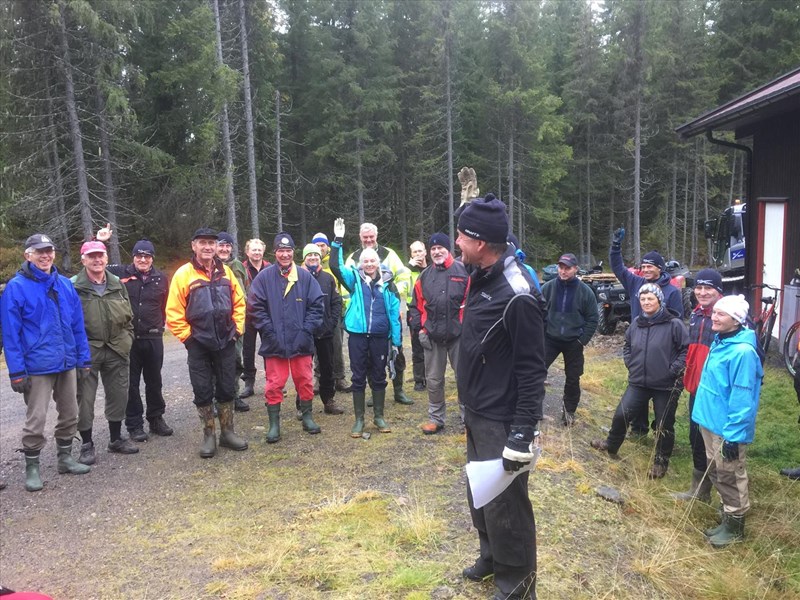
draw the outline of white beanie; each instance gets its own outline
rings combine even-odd
[[[740,324],[745,325],[747,321],[749,306],[743,295],[729,295],[721,298],[714,304],[714,309],[721,311],[729,315]]]

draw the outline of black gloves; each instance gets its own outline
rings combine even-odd
[[[532,446],[533,440],[539,433],[534,426],[527,425],[523,426],[512,425],[502,456],[504,470],[511,472],[515,472],[531,462],[534,457]]]
[[[29,390],[30,392],[31,384],[30,378],[26,375],[22,376],[11,380],[11,386],[14,392],[22,394],[27,393]]]
[[[723,461],[731,461],[738,460],[739,456],[739,446],[737,442],[733,442],[723,441],[722,450]]]
[[[620,249],[625,236],[625,229],[621,227],[614,231],[612,239],[612,248],[616,249]]]

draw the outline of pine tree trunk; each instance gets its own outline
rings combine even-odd
[[[704,140],[703,145],[703,176],[704,192],[703,197],[704,221],[709,220],[708,199],[708,169],[705,158],[706,156],[706,145]],[[712,253],[712,239],[706,239],[707,249],[707,255],[709,264]],[[692,227],[696,236],[698,233],[698,227],[696,225]]]
[[[633,207],[633,225],[634,261],[638,266],[641,262],[641,242],[640,221],[641,167],[641,102],[640,95],[637,95],[635,103],[635,120],[634,143],[634,184]]]
[[[585,247],[587,260],[592,256],[592,231],[591,227],[592,223],[592,186],[591,163],[591,125],[587,122],[586,145],[586,243]]]
[[[447,140],[447,156],[448,174],[447,178],[448,192],[448,212],[449,234],[451,240],[454,244],[455,238],[455,231],[454,214],[455,210],[454,183],[453,181],[454,171],[452,124],[452,114],[453,110],[451,90],[451,63],[452,39],[450,23],[450,2],[446,1],[444,5],[445,15],[445,65]]]
[[[406,200],[407,196],[406,191],[406,160],[404,152],[401,151],[399,158],[399,166],[398,171],[399,175],[398,190],[398,196],[397,200],[400,212],[402,244],[404,249],[408,247],[408,221]]]
[[[236,215],[236,206],[233,181],[233,164],[231,147],[228,108],[227,100],[222,105],[221,123],[223,150],[225,165],[224,183],[227,212],[227,230],[231,235],[234,241],[233,256],[238,256],[238,229]],[[218,0],[212,0],[215,21],[216,41],[216,55],[218,67],[223,65],[221,31]]]
[[[508,158],[507,168],[508,180],[508,198],[507,202],[509,221],[509,233],[513,233],[514,211],[514,140],[515,128],[513,118],[510,124]]]
[[[275,135],[276,155],[276,203],[278,231],[282,233],[283,229],[282,191],[282,172],[281,149],[281,97],[280,90],[276,90],[275,95],[276,131]]]
[[[700,158],[698,148],[698,144],[696,141],[695,148],[695,161],[694,165],[693,198],[692,204],[691,217],[686,226],[691,229],[690,234],[691,245],[690,248],[690,259],[689,264],[692,265],[696,263],[696,237],[693,225],[696,221],[698,197],[699,193],[699,172]]]
[[[99,134],[102,159],[105,193],[107,208],[107,222],[111,224],[113,228],[118,229],[117,208],[116,190],[114,185],[109,132],[109,125],[107,116],[105,99],[99,86],[95,86],[96,100],[99,125]],[[121,259],[119,245],[119,235],[114,235],[108,241],[109,249],[109,261],[113,264],[121,264]]]
[[[93,238],[93,229],[87,175],[83,149],[82,137],[77,110],[73,78],[73,69],[66,34],[65,4],[63,0],[59,0],[59,27],[58,31],[61,49],[61,57],[60,64],[65,86],[65,101],[73,150],[73,157],[76,173],[82,233],[85,240]]]
[[[65,210],[64,190],[61,161],[58,149],[58,136],[53,116],[55,113],[50,88],[50,79],[46,76],[45,88],[48,111],[46,131],[47,140],[44,140],[44,145],[50,147],[47,153],[48,165],[48,173],[49,195],[52,203],[56,208],[55,223],[56,239],[61,252],[61,266],[65,273],[71,272],[72,266],[66,215]]]
[[[670,249],[669,247],[670,256],[677,256],[676,240],[677,218],[677,159],[676,152],[673,152],[672,173],[671,206],[668,212],[670,217],[667,221],[668,232],[670,230]]]
[[[419,236],[423,237],[425,229],[424,225],[425,221],[424,199],[423,184],[421,176],[418,180],[417,205],[418,212],[419,232]],[[454,243],[455,240],[451,238],[451,243]]]
[[[689,185],[690,177],[689,170],[690,164],[687,160],[685,173],[684,196],[683,227],[683,240],[682,247],[681,262],[685,264],[688,258],[687,251],[687,242],[688,220],[689,215],[688,210]]]
[[[239,0],[240,34],[243,72],[244,108],[245,117],[248,170],[250,215],[251,219],[251,230],[253,238],[260,238],[260,232],[258,202],[254,140],[254,130],[252,104],[248,45],[247,18],[244,0]]]
[[[364,186],[362,176],[361,140],[359,136],[356,140],[356,160],[357,182],[357,196],[359,220],[360,224],[365,222],[364,190]]]

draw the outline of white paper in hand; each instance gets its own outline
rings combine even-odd
[[[541,453],[541,448],[534,447],[534,459],[527,465],[515,472],[508,472],[503,469],[502,459],[497,459],[486,461],[471,461],[466,464],[466,469],[475,508],[483,507],[505,490],[518,475],[533,470],[536,462]]]

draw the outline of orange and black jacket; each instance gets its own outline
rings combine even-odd
[[[178,269],[172,279],[166,309],[166,323],[171,332],[182,342],[186,343],[190,339],[198,342],[204,347],[211,350],[218,350],[226,347],[230,341],[243,334],[245,314],[245,301],[242,289],[230,268],[217,258],[214,259],[211,275],[193,257],[191,261]]]

